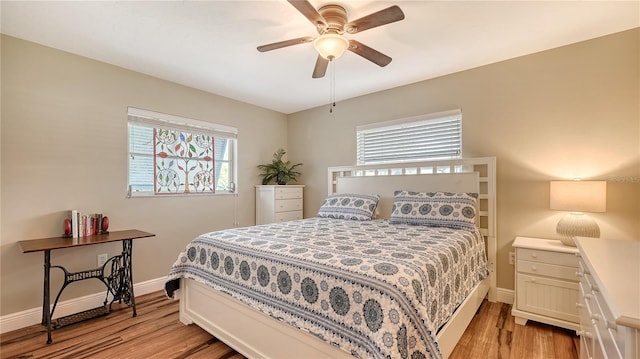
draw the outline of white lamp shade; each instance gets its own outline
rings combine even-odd
[[[606,212],[606,181],[582,181],[577,180],[573,181],[550,181],[550,208],[556,210],[578,212]]]
[[[338,34],[328,33],[317,37],[313,42],[314,47],[323,58],[330,60],[336,59],[340,57],[347,49],[349,45],[349,41],[344,37]]]

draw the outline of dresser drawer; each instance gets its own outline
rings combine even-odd
[[[595,324],[594,326],[599,336],[602,351],[605,353],[607,358],[615,359],[618,358],[624,358],[624,354],[621,354],[620,349],[615,340],[610,330],[604,327],[604,323],[601,321]]]
[[[535,262],[539,262],[558,265],[568,266],[578,268],[577,259],[574,254],[570,253],[552,252],[548,251],[531,249],[525,248],[517,248],[516,256],[518,260],[523,260]],[[575,269],[574,272],[575,275]]]
[[[302,210],[303,203],[302,199],[283,199],[281,200],[276,200],[275,203],[275,212],[292,211],[297,211]]]
[[[275,221],[276,223],[302,219],[302,211],[291,211],[289,212],[280,212],[275,214]]]
[[[624,358],[624,350],[625,346],[624,337],[624,330],[616,324],[613,314],[607,305],[600,291],[593,291],[592,293],[597,311],[597,316],[594,314],[594,325],[597,326],[601,334],[605,351],[610,354],[613,353],[617,353],[620,357]]]
[[[597,327],[594,326],[593,329],[594,340],[593,349],[593,354],[592,358],[597,359],[616,359],[619,357],[613,356],[611,357],[607,356],[602,345],[602,339],[599,332]]]
[[[552,277],[577,282],[576,271],[575,267],[566,266],[523,260],[517,260],[517,271],[521,273],[528,273]]]
[[[276,200],[281,199],[296,199],[300,198],[300,200],[303,196],[303,188],[293,188],[284,186],[282,187],[276,187],[275,190],[275,198]]]
[[[586,270],[584,268],[581,262],[576,274],[579,280],[583,287],[585,293],[590,300],[593,296],[593,291],[598,291],[598,287],[593,278],[591,274]]]
[[[593,358],[594,344],[594,338],[593,325],[591,321],[591,317],[590,302],[585,299],[584,287],[581,283],[579,286],[580,296],[578,305],[580,321],[580,330],[578,333],[581,338],[581,353],[585,351],[586,355],[581,354],[580,358]]]

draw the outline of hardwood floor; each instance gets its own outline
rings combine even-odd
[[[527,322],[526,326],[516,325],[511,312],[511,305],[503,303],[492,303],[485,300],[451,354],[450,359],[492,358],[507,359],[549,359],[553,358],[560,359],[578,359],[580,340],[573,331],[531,321]]]
[[[156,292],[136,298],[138,316],[133,319],[131,310],[125,306],[117,308],[109,315],[66,327],[53,331],[53,344],[46,345],[46,331],[40,324],[0,335],[0,358],[167,358],[179,358],[240,359],[244,357],[195,325],[185,326],[178,321],[178,302],[166,299],[163,292]],[[579,339],[574,332],[529,321],[526,326],[515,325],[510,305],[485,301],[451,355],[451,359],[496,358],[504,359],[537,358],[578,359]]]

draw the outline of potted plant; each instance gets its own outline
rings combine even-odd
[[[274,181],[279,185],[285,185],[291,181],[295,181],[297,176],[302,174],[294,169],[302,165],[302,163],[293,164],[289,161],[283,161],[282,157],[287,153],[284,149],[280,148],[274,153],[272,163],[258,165],[257,167],[264,172],[260,175],[263,177],[262,184],[266,185],[273,181]]]

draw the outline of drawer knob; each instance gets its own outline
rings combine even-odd
[[[575,304],[577,309],[578,308],[582,308],[584,307],[581,303],[577,302]]]
[[[532,271],[537,271],[537,267],[536,266],[532,266]]]
[[[590,300],[592,299],[592,295],[590,294],[585,294],[584,296],[585,300]]]
[[[601,318],[599,314],[592,314],[591,316],[592,322],[593,324],[597,324]]]
[[[583,273],[579,271],[577,271],[576,274],[577,277],[583,277]]]
[[[538,256],[537,253],[532,253],[532,257],[535,258],[539,257]]]

